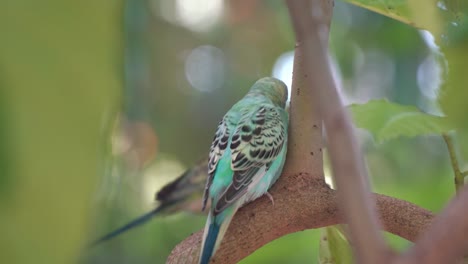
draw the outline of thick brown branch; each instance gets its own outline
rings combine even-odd
[[[345,213],[351,236],[360,263],[384,263],[388,258],[390,250],[379,232],[379,225],[375,210],[375,204],[371,196],[366,171],[364,167],[362,155],[357,145],[350,120],[341,103],[331,72],[328,60],[328,53],[327,44],[328,34],[327,19],[323,14],[330,14],[327,4],[323,4],[332,2],[325,0],[288,0],[287,3],[296,37],[298,48],[303,56],[305,70],[308,77],[307,88],[313,91],[314,96],[311,102],[316,106],[324,121],[329,143],[327,147],[329,151],[334,177],[340,197],[340,203]]]
[[[430,227],[420,238],[414,246],[400,259],[399,264],[408,263],[423,263],[427,264],[448,263],[455,263],[461,259],[468,250],[468,240],[466,237],[468,233],[468,215],[465,211],[468,203],[468,185],[465,185],[457,195],[442,212],[434,219],[434,223]]]
[[[274,206],[267,197],[263,197],[240,209],[235,216],[218,251],[213,258],[212,263],[221,263],[225,264],[236,263],[249,255],[262,246],[284,235],[307,229],[318,228],[337,224],[346,223],[339,212],[336,192],[329,188],[321,179],[313,179],[306,173],[291,175],[283,175],[278,183],[272,188],[271,193],[275,200]],[[419,234],[428,227],[433,217],[432,213],[408,202],[387,196],[376,194],[377,205],[383,224],[384,230],[400,236],[413,242]],[[172,252],[166,263],[197,263],[203,230],[201,230],[180,243]]]
[[[318,179],[323,179],[323,159],[322,150],[323,146],[322,137],[322,119],[317,110],[312,103],[314,95],[313,90],[309,89],[308,70],[304,63],[303,49],[296,46],[294,57],[293,77],[291,90],[290,119],[287,162],[282,174],[288,175],[306,171],[311,172],[311,176]]]

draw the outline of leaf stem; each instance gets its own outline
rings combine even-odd
[[[454,180],[456,192],[459,193],[460,189],[463,187],[464,183],[464,177],[468,175],[468,171],[461,172],[459,166],[457,158],[455,152],[454,145],[452,139],[448,134],[444,133],[442,136],[447,146],[451,162],[452,168],[454,172]]]
[[[468,176],[468,171],[465,171],[461,173],[463,177],[464,177]]]

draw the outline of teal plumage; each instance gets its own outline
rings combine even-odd
[[[207,264],[218,248],[234,214],[244,204],[254,200],[266,193],[279,177],[285,162],[287,147],[287,137],[288,115],[285,109],[288,94],[286,85],[278,79],[267,77],[259,80],[253,85],[245,97],[237,103],[228,111],[219,124],[210,150],[208,166],[208,178],[206,184],[203,202],[203,209],[209,199],[212,202],[205,228],[199,263]]]

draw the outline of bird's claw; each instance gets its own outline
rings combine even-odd
[[[268,192],[265,193],[265,194],[270,200],[273,206],[275,205],[273,196]]]

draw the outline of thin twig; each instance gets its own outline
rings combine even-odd
[[[454,180],[456,192],[459,193],[464,184],[464,178],[468,173],[468,171],[462,173],[460,170],[457,158],[455,152],[454,145],[452,139],[449,135],[444,133],[445,134],[442,134],[444,140],[447,146],[453,171],[454,171]]]

